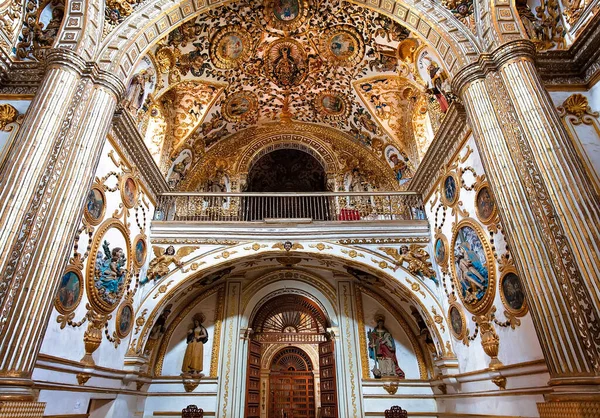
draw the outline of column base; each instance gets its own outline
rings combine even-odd
[[[43,416],[46,404],[44,402],[24,401],[0,401],[0,418],[42,418]]]
[[[595,418],[600,417],[600,401],[549,401],[551,402],[537,403],[538,409],[541,418]]]

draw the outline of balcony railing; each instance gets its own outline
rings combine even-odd
[[[411,192],[364,192],[360,193],[338,192],[325,192],[321,193],[166,193],[159,196],[153,220],[162,221],[229,222],[242,222],[280,220],[346,221],[413,220],[426,218],[421,195]]]

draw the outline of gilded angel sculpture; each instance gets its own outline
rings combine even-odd
[[[383,251],[394,259],[397,267],[403,266],[404,262],[408,263],[407,270],[412,273],[423,278],[427,277],[431,279],[438,285],[436,274],[432,267],[432,264],[429,260],[430,257],[423,247],[416,244],[411,244],[410,246],[404,245],[400,246],[400,251],[394,248],[386,247],[379,247],[379,249]]]
[[[169,273],[169,266],[173,263],[179,268],[183,266],[181,259],[199,248],[198,246],[186,246],[180,247],[176,252],[174,246],[171,245],[165,249],[159,246],[153,246],[153,250],[155,257],[150,262],[147,274],[147,280],[157,280]]]

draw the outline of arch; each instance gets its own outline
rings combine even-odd
[[[293,371],[313,371],[313,362],[307,353],[301,349],[293,346],[291,347],[286,347],[282,348],[277,352],[275,354],[271,360],[270,365],[271,365],[270,369],[273,370],[278,366],[285,370],[289,370],[289,366],[294,367]]]
[[[368,256],[358,257],[354,248],[335,243],[329,241],[326,257],[361,269],[382,278],[386,285],[386,292],[390,298],[403,297],[421,308],[426,323],[431,324],[430,330],[440,354],[445,357],[454,357],[448,322],[445,316],[445,311],[432,291],[419,279],[401,267],[396,269],[385,256],[365,249],[360,250]],[[130,355],[135,356],[141,355],[150,330],[165,306],[183,291],[189,292],[199,280],[209,272],[229,267],[250,257],[254,259],[258,256],[282,256],[281,251],[272,251],[270,244],[252,248],[246,243],[230,246],[226,251],[221,248],[203,254],[184,263],[182,267],[171,272],[155,284],[154,288],[149,290],[138,309],[141,313],[145,308],[150,314],[145,324],[133,334]],[[255,287],[254,294],[244,293],[242,303],[242,328],[248,328],[248,320],[254,308],[261,299],[274,290],[268,287],[277,285],[278,289],[294,289],[293,280],[277,280],[276,276],[282,272],[269,273],[269,286]],[[338,322],[338,314],[334,308],[335,292],[331,293],[327,286],[311,284],[311,290],[323,304],[326,312],[334,325]],[[307,244],[289,254],[304,254],[318,258],[323,258],[325,254],[315,245]],[[158,291],[160,286],[165,286],[168,290]],[[438,321],[441,314],[445,321]],[[204,289],[196,285],[195,289]],[[196,270],[191,272],[193,265]]]
[[[245,167],[240,167],[240,173],[249,173],[257,162],[266,155],[272,152],[285,149],[296,150],[304,152],[310,155],[318,161],[326,172],[328,169],[328,164],[325,159],[325,157],[318,152],[315,148],[305,143],[299,143],[292,140],[287,140],[283,139],[282,141],[277,141],[272,144],[265,145],[248,160],[246,159]],[[325,155],[330,162],[329,166],[331,166],[333,156],[329,154]],[[243,156],[241,160],[245,160]]]
[[[188,0],[174,5],[168,0],[156,0],[142,5],[113,31],[108,36],[104,41],[97,57],[100,67],[115,74],[123,80],[128,80],[137,61],[162,37],[181,24],[196,17],[206,11],[229,3],[232,1],[208,2],[201,0]],[[454,74],[461,68],[476,59],[481,49],[474,35],[446,9],[442,5],[435,2],[424,3],[419,1],[403,2],[380,0],[376,2],[365,2],[353,1],[359,5],[372,9],[392,19],[417,34],[438,52],[450,74]]]
[[[308,295],[302,295],[287,293],[279,295],[269,294],[264,301],[259,302],[249,321],[254,332],[283,332],[288,327],[293,327],[296,333],[313,331],[314,332],[324,332],[330,326],[330,322],[326,315],[324,310],[319,302]],[[288,315],[292,311],[301,313],[311,318],[313,321],[303,321],[301,317]]]

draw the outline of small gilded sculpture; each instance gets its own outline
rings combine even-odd
[[[193,326],[188,330],[186,339],[187,345],[182,366],[182,373],[185,374],[199,375],[203,369],[203,363],[204,345],[208,340],[208,333],[206,329],[202,324],[205,318],[204,314],[196,314],[193,319]]]
[[[104,254],[98,252],[95,265],[95,279],[94,277],[95,286],[101,298],[110,304],[116,303],[125,279],[126,273],[126,258],[122,248],[116,247],[111,250],[109,241],[104,240],[103,247]]]
[[[396,349],[395,342],[390,332],[385,328],[384,323],[385,319],[383,315],[377,315],[375,318],[377,324],[375,328],[370,330],[367,334],[368,340],[369,357],[375,361],[375,365],[372,370],[374,377],[378,378],[385,377],[393,377],[404,378],[405,374],[399,366],[396,355]]]
[[[379,249],[383,251],[394,259],[397,267],[402,266],[405,262],[408,263],[407,270],[413,274],[423,278],[427,277],[434,281],[438,285],[436,274],[432,267],[432,264],[429,260],[429,255],[423,248],[423,247],[416,244],[412,244],[409,246],[404,245],[400,247],[400,251],[394,248],[386,247],[379,247]]]
[[[179,248],[176,253],[174,246],[171,245],[164,250],[163,247],[157,246],[153,247],[155,258],[151,260],[149,266],[147,274],[147,280],[157,280],[169,273],[169,266],[173,263],[179,268],[183,266],[181,259],[200,247],[194,246],[184,246]]]

